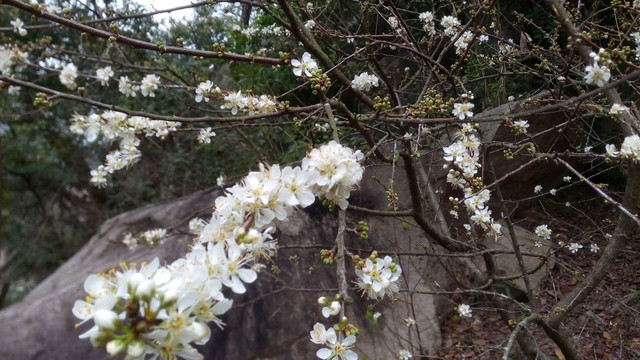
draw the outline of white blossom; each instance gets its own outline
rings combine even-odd
[[[399,351],[397,355],[398,360],[408,360],[413,357],[411,353],[407,350],[405,349],[403,349]]]
[[[615,115],[620,114],[624,112],[628,112],[629,110],[629,108],[621,104],[615,103],[611,106],[609,113],[610,114]]]
[[[568,247],[569,251],[574,254],[578,252],[583,247],[581,244],[575,243],[571,243]]]
[[[155,90],[157,90],[160,83],[160,79],[157,75],[153,74],[148,74],[141,80],[140,90],[141,94],[145,97],[155,97]]]
[[[457,310],[459,314],[460,317],[464,317],[471,318],[472,316],[472,311],[470,306],[466,304],[461,304],[457,306]]]
[[[608,67],[604,66],[600,66],[596,61],[593,65],[589,65],[585,68],[586,74],[584,78],[587,84],[594,84],[600,87],[604,86],[605,83],[608,82],[611,77],[610,71]]]
[[[351,83],[351,88],[361,91],[370,91],[371,86],[378,87],[379,83],[379,79],[376,75],[372,75],[367,72],[364,72],[355,76]]]
[[[72,63],[70,63],[64,66],[59,75],[59,79],[62,84],[66,87],[71,90],[75,89],[77,85],[76,85],[75,81],[78,75],[76,66]]]
[[[635,162],[640,162],[640,137],[637,135],[633,135],[625,138],[623,142],[619,153],[621,157],[629,159]]]
[[[460,21],[456,18],[452,16],[444,16],[441,21],[441,25],[444,29],[444,33],[449,36],[453,36],[457,33],[457,29],[460,25]]]
[[[98,79],[101,83],[101,85],[105,86],[107,85],[110,78],[113,77],[114,73],[110,66],[105,67],[97,69],[96,71],[96,75]]]
[[[529,125],[527,120],[518,120],[513,122],[512,128],[516,134],[526,134],[527,132],[527,128],[529,128]]]
[[[212,88],[213,84],[210,80],[208,80],[204,82],[201,82],[198,86],[195,91],[196,94],[195,101],[199,103],[200,102],[204,99],[206,103],[210,100],[208,96],[207,96]]]
[[[197,137],[198,142],[202,144],[207,144],[211,143],[211,138],[217,135],[216,134],[213,130],[209,127],[200,129],[198,134]]]
[[[454,108],[452,112],[453,116],[457,117],[461,120],[472,117],[473,115],[472,109],[474,108],[474,103],[465,102],[463,103],[454,103]]]
[[[13,29],[14,32],[19,34],[20,36],[24,36],[27,34],[27,30],[24,28],[24,24],[21,19],[17,18],[9,22],[12,25]]]
[[[546,224],[544,225],[540,225],[536,227],[535,232],[536,235],[546,240],[549,240],[551,236],[552,232],[552,231]]]
[[[135,97],[136,95],[136,91],[140,90],[139,89],[139,86],[132,84],[129,79],[128,76],[121,76],[119,79],[119,92],[123,94],[128,97]]]
[[[294,68],[293,69],[294,74],[299,77],[304,75],[308,77],[312,76],[314,72],[318,71],[319,69],[315,60],[311,56],[308,52],[305,52],[300,60],[296,59],[291,59],[291,64]]]

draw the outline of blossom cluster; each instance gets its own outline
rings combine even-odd
[[[339,360],[357,360],[359,355],[350,349],[356,341],[355,335],[349,335],[342,339],[342,333],[339,338],[334,328],[329,328],[328,331],[322,323],[316,323],[310,333],[311,341],[316,344],[327,346],[317,351],[316,356],[321,359]]]
[[[106,160],[104,164],[91,171],[91,183],[99,188],[107,185],[107,176],[136,162],[141,155],[138,148],[140,141],[136,135],[143,134],[148,137],[153,136],[163,138],[176,129],[180,124],[175,122],[156,120],[152,120],[146,117],[134,116],[130,117],[123,113],[114,111],[106,111],[101,114],[92,114],[88,116],[76,114],[72,117],[70,129],[73,133],[84,136],[88,142],[94,142],[100,135],[106,140],[111,142],[119,140],[119,149],[113,151],[106,155]]]
[[[399,290],[398,283],[402,270],[399,264],[394,263],[390,255],[383,258],[379,258],[374,250],[372,255],[364,261],[355,261],[359,259],[354,259],[355,272],[358,277],[355,285],[372,300],[382,299],[385,295],[394,296]]]
[[[249,94],[243,94],[240,90],[236,93],[232,92],[224,96],[224,103],[221,107],[221,109],[229,109],[233,115],[237,114],[239,110],[246,113],[250,116],[257,114],[268,114],[276,111],[277,107],[276,100],[266,95],[260,95],[259,97]],[[196,100],[201,95],[197,95]]]
[[[27,32],[27,31],[24,27],[24,23],[21,19],[17,18],[9,22],[13,28],[13,31],[21,36],[26,36]]]
[[[462,124],[462,127],[456,136],[457,140],[449,146],[443,147],[445,164],[445,168],[453,164],[447,175],[447,181],[452,187],[462,189],[464,194],[464,203],[470,215],[470,220],[484,230],[492,233],[496,236],[500,235],[501,224],[494,222],[487,204],[490,199],[490,191],[486,189],[481,189],[482,179],[477,176],[478,170],[481,166],[479,162],[480,150],[480,140],[477,135],[474,124]],[[453,216],[457,218],[457,203],[460,201],[456,198],[450,199],[454,205]]]
[[[166,229],[159,228],[145,231],[137,234],[127,233],[122,241],[122,243],[130,249],[134,249],[142,245],[153,246],[161,244],[165,240],[167,232]]]
[[[434,17],[432,12],[427,11],[419,14],[419,18],[423,23],[423,27],[426,32],[430,35],[434,35],[436,31],[435,28]]]
[[[77,86],[75,81],[78,75],[77,68],[73,63],[68,63],[70,64],[65,65],[60,72],[59,77],[61,84],[71,90],[75,89]]]
[[[452,36],[456,34],[457,32],[457,28],[460,27],[461,23],[460,22],[456,17],[452,16],[444,16],[441,20],[441,25],[444,29],[444,31],[445,35]]]
[[[345,203],[351,189],[362,178],[363,168],[358,163],[363,155],[333,141],[310,152],[299,167],[261,166],[259,171],[249,173],[243,181],[226,190],[227,194],[215,199],[215,210],[208,222],[198,219],[190,222],[190,227],[199,234],[189,252],[183,257],[165,266],[160,266],[157,259],[137,269],[124,267],[101,275],[90,275],[85,282],[86,299],[74,302],[73,314],[84,322],[93,319],[94,326],[79,337],[89,338],[95,347],[104,347],[110,355],[126,354],[127,359],[143,359],[147,354],[155,358],[173,358],[177,356],[189,359],[203,358],[191,344],[205,344],[211,335],[208,323],[212,322],[222,328],[224,324],[219,317],[231,308],[232,300],[224,297],[223,286],[235,293],[245,293],[245,284],[256,281],[260,258],[271,256],[275,250],[275,242],[271,235],[275,228],[274,221],[284,221],[295,206],[309,206],[319,196],[341,205]],[[318,329],[317,340],[330,348],[318,350],[318,356],[325,359],[337,356],[349,360],[357,360],[357,355],[348,349],[356,340],[352,334],[340,342],[333,329]],[[330,303],[330,312],[335,313],[336,306]]]
[[[145,97],[155,97],[155,92],[160,84],[160,79],[157,75],[153,74],[147,74],[142,80],[140,86],[140,90],[141,94]]]
[[[23,64],[27,59],[27,53],[20,51],[18,47],[8,48],[0,45],[0,74],[7,76],[11,74],[14,70],[19,71],[23,68],[24,64]]]
[[[371,88],[371,86],[378,87],[379,83],[379,78],[375,75],[367,73],[369,72],[364,72],[360,74],[355,76],[351,83],[351,87],[356,90],[363,91],[369,91]]]
[[[471,318],[472,316],[472,310],[470,306],[466,304],[461,304],[457,306],[457,310],[460,317],[464,317]]]
[[[619,151],[614,144],[607,144],[605,147],[606,152],[606,156],[612,158],[618,158],[630,160],[634,162],[640,162],[640,136],[636,135],[632,135],[625,138],[623,142]]]
[[[247,27],[243,28],[239,25],[232,25],[232,30],[240,32],[248,37],[259,36],[264,36],[287,37],[291,35],[290,31],[281,26],[275,24],[271,24],[260,28],[254,27]]]
[[[610,69],[605,65],[600,65],[599,63],[601,55],[605,53],[604,49],[600,49],[598,54],[591,52],[590,56],[593,60],[593,64],[586,66],[585,70],[586,72],[584,79],[587,84],[594,84],[601,88],[605,83],[608,82],[611,77]]]

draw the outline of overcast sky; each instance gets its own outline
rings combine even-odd
[[[185,5],[191,4],[193,2],[190,0],[134,0],[137,2],[147,7],[150,11],[155,10],[161,10],[173,8]],[[192,13],[192,9],[183,10],[169,13],[165,13],[161,15],[156,15],[160,19],[165,19],[171,17],[178,19],[188,18]]]

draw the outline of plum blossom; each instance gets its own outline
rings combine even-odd
[[[527,120],[516,120],[518,121],[514,121],[512,127],[513,131],[517,134],[525,134],[527,133],[527,129],[529,125]]]
[[[471,318],[472,316],[472,311],[469,305],[465,304],[460,304],[459,306],[458,304],[457,310],[460,317],[464,317]]]
[[[21,87],[17,86],[10,85],[7,90],[7,93],[10,95],[18,95],[21,89]]]
[[[76,66],[72,63],[68,63],[70,64],[65,65],[61,71],[59,75],[59,79],[62,84],[66,87],[71,90],[75,89],[77,85],[76,85],[75,81],[78,75]]]
[[[322,197],[335,204],[342,209],[346,209],[351,189],[356,184],[362,179],[363,169],[358,162],[363,159],[364,155],[358,150],[354,152],[350,149],[342,146],[334,141],[332,141],[327,144],[313,150],[303,160],[301,168],[309,174],[309,180],[312,184],[311,189],[316,196]]]
[[[211,138],[216,136],[216,133],[209,127],[200,129],[198,134],[197,137],[198,142],[202,144],[207,144],[211,143]]]
[[[460,25],[460,21],[456,18],[452,16],[444,16],[441,21],[441,25],[444,29],[444,33],[449,36],[453,36],[457,33],[457,29]]]
[[[225,103],[220,107],[223,109],[230,109],[232,114],[233,115],[237,115],[238,111],[243,109],[248,106],[248,101],[246,97],[239,91],[236,93],[230,93],[224,97]]]
[[[615,115],[620,114],[624,112],[628,112],[629,110],[629,108],[624,105],[616,103],[614,103],[611,107],[609,113],[610,114]]]
[[[407,327],[412,327],[410,326],[416,325],[416,321],[411,317],[407,317],[409,318],[405,318],[404,321]]]
[[[245,285],[257,280],[258,258],[271,256],[275,249],[273,220],[285,220],[294,206],[309,206],[318,194],[335,202],[338,194],[345,202],[350,190],[362,177],[361,154],[333,142],[310,153],[303,161],[303,167],[260,166],[260,170],[249,173],[245,179],[228,189],[226,193],[215,200],[215,210],[209,221],[194,219],[189,224],[198,237],[184,257],[162,267],[157,259],[138,269],[124,265],[121,270],[112,270],[102,275],[91,275],[85,283],[85,290],[89,295],[87,299],[76,302],[73,312],[83,322],[93,320],[94,326],[81,337],[90,337],[94,346],[105,348],[109,354],[125,354],[133,358],[148,354],[156,358],[203,358],[193,346],[207,342],[211,334],[208,324],[212,322],[221,328],[225,325],[219,317],[231,308],[232,300],[226,298],[222,288],[227,287],[236,293],[245,293]],[[91,128],[92,134],[101,134],[107,138],[118,138],[119,131],[110,126],[127,124],[134,128],[131,133],[147,131],[151,120],[127,118],[125,114],[111,113],[86,117],[78,115],[74,117],[73,132],[85,134]],[[315,354],[322,359],[358,360],[358,356],[351,348],[357,339],[348,332],[337,334],[335,330],[318,323],[310,333],[311,342],[326,346]],[[372,269],[380,270],[391,269],[392,277],[400,274],[400,267],[392,263],[390,256],[371,264]],[[340,313],[339,301],[329,302],[326,298],[321,301],[329,315]],[[383,285],[383,277],[369,274],[371,284],[377,282]],[[126,141],[134,146],[136,137],[132,136]],[[136,236],[131,235],[127,241],[132,244]],[[101,170],[108,174],[108,165]],[[152,237],[159,231],[151,230]]]
[[[326,318],[333,315],[337,315],[339,314],[341,309],[341,306],[340,302],[336,301],[332,301],[328,306],[323,307],[322,312],[323,316]]]
[[[391,256],[385,256],[383,259],[376,257],[372,260],[371,258],[367,258],[365,262],[365,266],[360,269],[356,269],[355,272],[358,277],[356,285],[359,289],[371,299],[381,299],[386,295],[392,295],[398,292],[399,288],[397,284],[402,271],[401,267],[393,262]]]
[[[463,103],[454,103],[454,108],[452,112],[453,116],[459,118],[460,120],[464,120],[465,118],[469,118],[473,116],[473,112],[472,110],[474,107],[474,103],[465,102]]]
[[[426,32],[430,35],[434,35],[436,31],[435,29],[434,18],[432,12],[427,11],[419,14],[419,18],[423,23],[423,27]]]
[[[323,348],[317,351],[316,356],[322,360],[328,359],[337,360],[338,358],[341,360],[357,360],[359,355],[350,349],[356,341],[356,338],[353,334],[346,337],[341,341],[339,341],[334,329],[330,328],[326,334],[326,341],[323,345],[327,346],[327,348]]]
[[[544,239],[549,240],[552,233],[552,231],[546,224],[544,225],[540,225],[536,227],[535,232],[536,235]]]
[[[575,243],[571,243],[568,247],[569,251],[574,254],[578,252],[583,247],[581,244]]]
[[[195,91],[196,94],[195,101],[199,103],[200,102],[204,99],[206,103],[210,100],[208,96],[207,96],[213,85],[213,83],[209,80],[205,81],[207,82],[201,82],[198,86]]]
[[[364,72],[355,76],[351,83],[351,87],[356,90],[363,91],[369,91],[371,88],[371,86],[378,87],[379,83],[379,78],[374,75],[370,75],[368,72]]]
[[[601,66],[595,61],[593,65],[589,65],[585,68],[586,74],[584,77],[585,82],[588,84],[594,84],[601,88],[605,83],[608,82],[611,77],[609,68],[603,65]]]
[[[632,135],[625,138],[621,146],[620,153],[619,153],[621,157],[629,159],[635,162],[640,162],[640,136],[636,135]]]
[[[397,355],[398,360],[408,360],[413,357],[411,353],[407,350],[405,349],[403,349],[399,351]]]
[[[136,91],[140,90],[139,89],[139,86],[132,84],[129,79],[128,76],[121,76],[119,79],[119,92],[123,94],[128,97],[135,97],[136,95]]]
[[[13,26],[13,31],[21,36],[26,36],[27,32],[28,31],[24,28],[24,24],[22,20],[18,18],[17,18],[9,22]]]
[[[155,97],[155,90],[157,90],[160,83],[160,79],[157,75],[153,74],[148,74],[142,79],[140,87],[141,94],[145,97]]]
[[[105,86],[107,85],[110,78],[113,77],[114,73],[110,66],[105,67],[97,69],[96,71],[96,75],[98,79],[101,83],[101,85]]]
[[[312,331],[310,331],[310,335],[311,339],[310,340],[314,343],[320,345],[324,345],[327,341],[327,330],[326,330],[324,325],[320,323],[316,323],[314,326]],[[332,330],[334,329],[329,329]]]
[[[313,73],[319,70],[316,62],[311,56],[308,52],[305,52],[300,60],[296,59],[291,59],[291,64],[294,68],[293,71],[295,75],[299,77],[303,76],[303,72],[306,77],[312,77]]]

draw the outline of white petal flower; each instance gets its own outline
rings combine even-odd
[[[600,87],[604,86],[605,83],[608,82],[611,77],[610,71],[608,67],[604,66],[600,66],[596,61],[593,65],[589,65],[585,68],[586,74],[584,78],[587,84],[594,84]]]
[[[544,225],[540,225],[536,227],[535,231],[536,235],[544,239],[549,240],[551,236],[552,232],[552,231],[546,224]]]
[[[76,66],[72,63],[70,63],[64,66],[59,75],[60,82],[66,87],[71,90],[75,89],[77,85],[76,85],[75,81],[78,75]]]
[[[460,317],[465,317],[469,318],[472,317],[472,311],[469,305],[465,304],[460,304],[459,306],[458,304],[457,310],[459,314]]]
[[[311,341],[316,344],[323,345],[327,342],[327,332],[324,325],[320,323],[316,323],[313,328],[313,329],[310,333]]]
[[[609,113],[609,114],[616,115],[624,112],[628,112],[629,110],[629,108],[621,104],[615,103],[611,106]]]
[[[413,357],[411,353],[407,350],[405,349],[403,349],[399,351],[397,355],[398,360],[408,360]]]
[[[141,94],[145,97],[155,97],[155,90],[157,90],[160,83],[160,79],[157,75],[153,74],[148,74],[142,79],[140,87]]]
[[[338,340],[332,328],[327,332],[327,341],[324,345],[328,346],[328,348],[324,348],[317,351],[316,355],[321,359],[328,359],[337,360],[337,358],[344,360],[358,360],[357,354],[350,349],[356,341],[355,335],[350,335],[340,342]]]
[[[341,308],[341,304],[337,301],[332,301],[329,306],[323,308],[322,311],[323,316],[326,318],[333,315],[338,315],[340,312]]]
[[[454,103],[454,108],[452,112],[452,113],[454,117],[458,117],[460,120],[464,120],[465,118],[469,118],[473,116],[473,113],[472,109],[474,108],[474,104],[466,102],[464,103]]]
[[[625,138],[623,142],[619,153],[621,157],[629,159],[635,162],[640,162],[640,136],[636,135],[632,135]]]
[[[578,252],[583,247],[581,244],[575,243],[571,243],[568,247],[569,251],[574,254]]]
[[[104,68],[100,68],[96,70],[96,75],[98,79],[101,83],[101,85],[105,86],[107,85],[110,78],[113,77],[114,73],[110,66],[108,66]]]
[[[370,75],[368,72],[364,72],[355,76],[351,83],[351,88],[361,91],[369,91],[371,88],[371,86],[378,87],[379,83],[379,78],[375,75]]]
[[[291,64],[294,68],[293,71],[296,76],[302,76],[303,74],[308,77],[312,76],[314,72],[318,71],[319,69],[315,60],[311,58],[311,54],[306,51],[303,55],[301,60],[295,59],[291,59]]]

